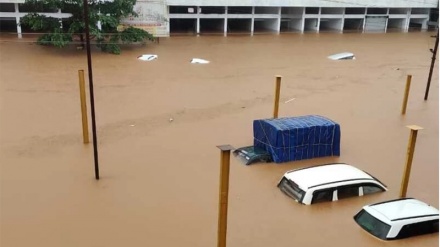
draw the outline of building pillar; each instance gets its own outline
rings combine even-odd
[[[19,8],[18,3],[14,3],[16,18],[15,16],[16,20],[17,30],[18,38],[21,39],[22,37],[22,31],[20,23],[20,17],[18,16],[19,12]]]
[[[345,21],[345,8],[343,8],[342,18],[341,22],[341,26],[340,30],[343,34],[343,30]]]
[[[196,24],[196,34],[199,35],[200,33],[200,17],[198,15],[200,14],[197,15]]]
[[[316,30],[319,34],[320,30],[320,25],[321,13],[321,9],[323,8],[319,7],[318,19],[316,27],[317,27],[317,30]]]
[[[366,23],[367,19],[368,8],[365,8],[364,18],[363,23],[363,27],[362,32],[365,32]]]
[[[342,33],[343,33],[343,29],[345,21],[345,8],[343,8],[341,20],[340,30],[338,30]]]
[[[426,19],[422,22],[422,26],[421,29],[423,30],[427,30],[428,28],[428,19]]]
[[[301,29],[301,33],[304,33],[305,23],[305,8],[307,7],[303,7],[302,10],[302,20]]]
[[[165,35],[170,36],[170,22],[171,20],[168,16],[168,21],[165,21],[166,25],[167,34]],[[170,11],[169,6],[166,6],[166,12],[169,17]]]
[[[409,28],[411,13],[411,8],[408,8],[407,11],[407,15],[404,31],[407,32],[408,32]]]
[[[385,25],[385,29],[384,32],[386,33],[388,29],[389,17],[389,8],[387,8],[387,15],[386,13],[387,17]]]
[[[229,7],[225,6],[225,11],[224,26],[224,36],[227,36],[228,19],[227,14],[228,16],[228,8]]]
[[[58,9],[58,14],[60,17],[59,18],[60,28],[63,29],[63,26],[61,14],[61,9]],[[101,26],[100,28],[101,24],[99,20],[98,23],[99,27],[98,25],[99,30],[101,30]]]
[[[282,7],[278,7],[278,14],[277,27],[277,31],[278,35],[280,33],[281,21]]]
[[[252,12],[251,27],[251,36],[255,35],[254,34],[254,18],[255,10],[255,6],[252,6]]]

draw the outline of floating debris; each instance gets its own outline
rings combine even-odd
[[[288,103],[296,99],[297,98],[292,98],[288,100],[283,103]]]

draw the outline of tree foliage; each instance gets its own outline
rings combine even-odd
[[[84,47],[85,37],[85,28],[83,6],[83,0],[26,0],[23,7],[30,10],[30,13],[21,18],[21,24],[30,28],[31,30],[44,33],[38,39],[38,43],[42,45],[49,45],[59,47],[64,47],[74,41],[79,41]],[[118,30],[121,19],[131,15],[136,16],[133,7],[137,0],[88,0],[89,8],[89,24],[90,38],[95,41],[97,45],[103,51],[118,54],[120,53],[120,44],[140,43],[144,43],[148,40],[154,41],[154,37],[146,31],[133,27],[129,27],[123,30]],[[37,14],[37,12],[56,12],[59,8],[64,13],[72,13],[71,17],[62,20],[55,18]],[[101,29],[98,28],[98,21],[101,25]]]

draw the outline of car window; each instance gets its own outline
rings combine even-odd
[[[298,185],[284,177],[283,178],[281,182],[280,182],[278,186],[282,192],[283,191],[286,194],[299,202],[301,202],[303,197],[305,193],[304,191],[300,189]]]
[[[374,184],[370,184],[368,185],[364,185],[363,188],[363,193],[364,195],[380,192],[384,191],[383,188],[381,188],[378,186]]]
[[[338,201],[339,199],[343,199],[345,198],[359,196],[359,186],[355,186],[351,185],[353,186],[349,186],[339,187],[338,190]]]
[[[391,227],[391,226],[383,222],[369,214],[368,212],[363,209],[359,213],[355,215],[354,219],[362,228],[370,233],[375,236],[381,239],[386,239],[386,238]]]
[[[420,235],[438,232],[438,220],[429,220],[431,221],[420,222],[406,225],[402,227],[399,233],[396,238],[400,239]]]
[[[328,189],[326,190],[319,190],[314,192],[313,195],[312,203],[326,202],[334,200],[333,199],[333,189]]]

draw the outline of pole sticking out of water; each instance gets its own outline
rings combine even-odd
[[[82,122],[83,141],[85,145],[86,144],[89,143],[88,121],[87,114],[86,100],[85,85],[84,74],[84,70],[78,70],[79,81],[80,97],[81,110]]]
[[[412,75],[407,75],[407,79],[406,84],[404,96],[402,104],[401,114],[403,115],[406,114],[406,111],[408,99],[410,88],[411,83]]]
[[[432,51],[433,55],[432,56],[432,60],[429,74],[426,89],[424,98],[425,102],[428,98],[428,97],[430,86],[431,81],[432,77],[433,69],[435,64],[436,56],[438,48],[439,42],[439,30],[438,30],[436,38],[436,40],[434,48]]]
[[[278,118],[279,103],[280,91],[281,80],[282,76],[278,75],[276,76],[275,87],[275,95],[274,104],[273,119]]]
[[[98,154],[97,145],[96,124],[95,115],[94,96],[93,83],[92,64],[91,55],[90,42],[89,23],[88,2],[87,0],[83,0],[84,11],[85,31],[86,40],[87,56],[88,68],[90,97],[91,107],[92,130],[93,138],[94,158],[95,178],[97,180],[99,180],[99,173]]]
[[[229,184],[230,159],[230,151],[234,149],[231,145],[222,145],[217,147],[221,150],[220,169],[220,175],[219,198],[219,204],[218,227],[218,236],[217,247],[226,247],[227,229],[228,202]]]
[[[422,130],[423,128],[419,126],[415,125],[408,125],[410,126],[405,126],[412,130],[411,131],[410,135],[407,149],[406,162],[404,170],[404,172],[402,180],[400,194],[400,198],[402,198],[406,197],[407,189],[410,175],[411,171],[412,162],[414,153],[416,140],[417,138],[418,130]]]

